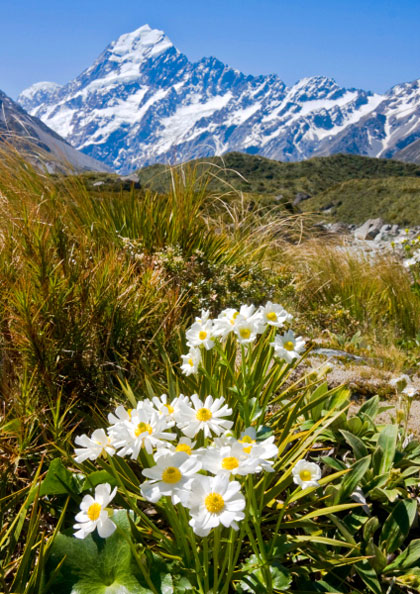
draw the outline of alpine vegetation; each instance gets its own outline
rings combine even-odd
[[[110,591],[159,594],[163,592],[213,594],[335,591],[346,594],[394,588],[395,593],[409,593],[420,581],[417,563],[420,553],[420,539],[408,540],[415,532],[420,456],[420,444],[404,431],[404,417],[390,425],[376,426],[375,417],[380,410],[378,397],[366,402],[355,416],[348,417],[349,391],[342,387],[330,390],[323,381],[328,365],[304,372],[305,342],[291,330],[292,316],[279,304],[268,302],[265,306],[244,305],[223,310],[215,319],[203,310],[185,333],[187,354],[183,355],[179,373],[168,370],[168,392],[158,396],[149,382],[146,394],[136,395],[127,383],[122,388],[127,401],[108,413],[108,426],[75,437],[75,454],[67,469],[60,460],[53,462],[41,486],[42,493],[69,494],[80,506],[64,504],[60,521],[62,532],[54,534],[46,572],[47,592],[94,594]],[[59,476],[60,489],[54,481]]]

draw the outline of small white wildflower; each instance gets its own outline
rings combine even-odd
[[[76,436],[75,441],[76,444],[81,447],[75,449],[75,461],[79,463],[83,462],[88,459],[93,461],[102,455],[108,454],[112,456],[115,452],[115,449],[112,444],[111,438],[106,433],[104,429],[98,429],[92,432],[91,438],[84,434],[80,436]]]
[[[281,327],[287,322],[291,321],[294,317],[286,311],[281,305],[272,303],[270,300],[266,305],[260,308],[261,313],[263,321],[267,324],[274,327]]]
[[[201,361],[201,353],[199,348],[191,348],[189,352],[185,355],[181,355],[182,361],[181,369],[184,374],[188,376],[197,373],[199,365]]]
[[[107,538],[115,531],[116,527],[115,523],[109,518],[109,514],[106,508],[117,492],[117,487],[111,493],[111,486],[107,483],[98,485],[95,489],[95,496],[87,495],[83,498],[80,507],[81,511],[75,516],[76,524],[73,525],[76,531],[74,535],[76,538],[83,539],[97,528],[99,536],[103,538]]]
[[[176,504],[181,502],[185,505],[189,496],[189,486],[201,468],[201,464],[197,457],[193,456],[189,456],[187,452],[177,452],[166,455],[159,456],[154,467],[147,468],[142,471],[143,475],[150,479],[142,484],[140,489],[143,496],[149,501],[156,503],[163,496],[171,496],[172,503]]]
[[[293,478],[293,482],[298,485],[303,489],[320,486],[318,482],[321,477],[321,469],[316,463],[312,463],[302,459],[303,460],[299,460],[292,470]]]
[[[389,383],[391,386],[395,388],[397,392],[400,392],[406,388],[406,386],[410,384],[410,379],[408,375],[404,374],[390,380]]]
[[[207,536],[212,529],[220,525],[238,530],[237,522],[243,520],[245,516],[242,510],[245,508],[245,498],[240,492],[240,483],[237,481],[229,481],[229,475],[216,475],[215,477],[203,476],[196,477],[191,485],[191,492],[188,506],[190,510],[191,519],[189,523],[197,535],[203,537]]]
[[[204,346],[205,349],[208,350],[212,349],[214,345],[213,334],[213,324],[211,320],[208,320],[204,322],[194,322],[190,328],[186,332],[187,343],[189,347],[195,347]]]
[[[402,393],[411,398],[412,398],[419,393],[419,389],[412,385],[408,385],[410,386],[406,386],[402,391]]]
[[[305,342],[302,337],[295,337],[293,331],[289,330],[284,335],[275,337],[273,342],[269,344],[274,348],[275,355],[289,364],[299,357],[301,353],[305,350]]]
[[[181,402],[176,418],[177,425],[185,435],[191,438],[195,436],[200,430],[204,430],[204,436],[209,437],[212,433],[219,435],[224,431],[232,428],[233,422],[222,418],[231,414],[232,410],[226,405],[223,397],[214,399],[211,395],[207,396],[204,402],[200,400],[197,394],[191,395],[191,406]]]

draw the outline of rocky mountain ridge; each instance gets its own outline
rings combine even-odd
[[[174,46],[165,33],[145,25],[134,31],[123,35],[109,45],[93,64],[73,80],[62,87],[53,83],[38,83],[22,92],[18,100],[22,106],[68,140],[73,146],[122,173],[128,173],[139,167],[159,162],[171,163],[233,151],[240,151],[285,161],[295,161],[315,156],[344,152],[379,157],[390,157],[420,138],[420,98],[419,81],[398,85],[383,96],[359,89],[343,89],[332,79],[320,76],[305,78],[288,88],[278,75],[250,76],[230,67],[213,57],[192,62]]]
[[[67,142],[37,118],[29,115],[15,102],[0,90],[0,143],[7,143],[13,146],[18,150],[30,161],[37,165],[45,166],[50,172],[61,171],[108,171],[107,167],[89,156],[77,151]]]

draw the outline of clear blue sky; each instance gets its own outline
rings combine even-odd
[[[15,98],[19,92],[34,82],[49,80],[62,84],[75,77],[97,57],[108,43],[123,33],[133,30],[146,23],[155,28],[163,29],[178,49],[193,61],[210,54],[248,74],[276,73],[289,85],[302,77],[321,74],[333,77],[343,86],[356,87],[382,92],[394,84],[420,78],[420,0],[123,0],[0,0],[0,89]]]

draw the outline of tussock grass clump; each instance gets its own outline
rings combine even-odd
[[[412,279],[410,274],[392,254],[370,256],[343,246],[312,240],[287,251],[285,258],[296,273],[296,291],[299,301],[297,308],[310,316],[319,313],[318,321],[322,320],[322,312],[329,312],[324,321],[325,327],[331,330],[345,330],[349,337],[358,331],[370,336],[373,341],[385,343],[416,337],[420,327],[420,301],[418,295],[411,290]]]

